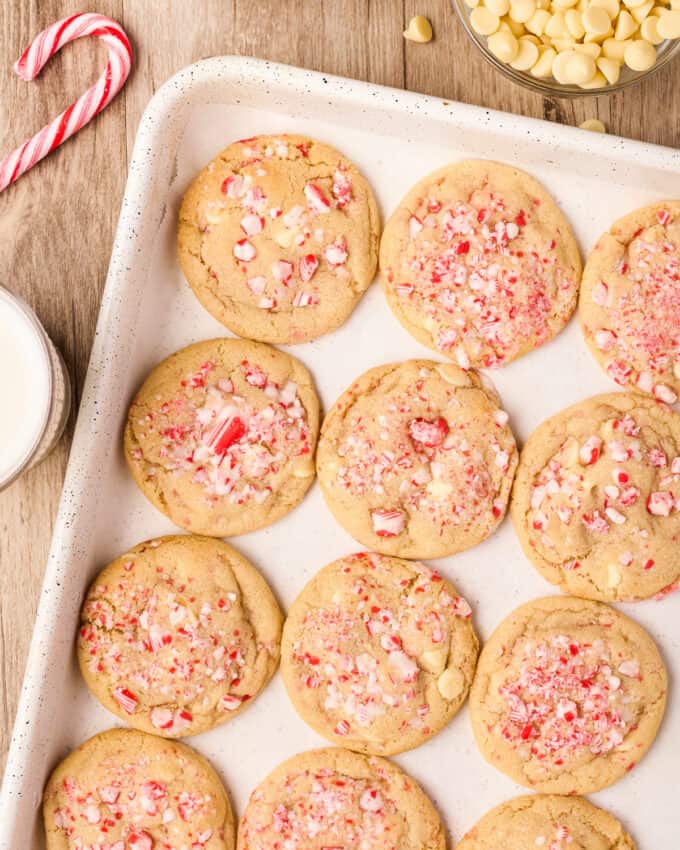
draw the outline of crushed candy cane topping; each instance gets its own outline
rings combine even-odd
[[[467,531],[484,522],[494,527],[505,511],[508,486],[516,460],[515,443],[506,421],[480,388],[471,389],[472,385],[463,377],[464,390],[443,378],[434,369],[421,368],[407,384],[403,381],[395,388],[395,372],[390,372],[383,378],[385,390],[380,386],[358,396],[344,413],[342,431],[335,443],[337,466],[333,473],[332,486],[354,496],[368,498],[371,527],[379,537],[398,537],[407,532],[410,521],[415,517],[426,520],[440,537],[454,528]],[[470,401],[477,396],[484,399],[478,407]],[[374,395],[380,392],[378,408]],[[399,368],[409,369],[409,363]]]
[[[427,331],[435,348],[453,359],[463,368],[471,366],[496,367],[549,340],[563,327],[573,310],[579,281],[574,269],[565,262],[559,244],[560,232],[546,233],[539,198],[532,198],[525,209],[518,209],[515,204],[487,187],[474,189],[466,201],[447,200],[440,187],[440,181],[427,189],[417,203],[408,222],[406,244],[397,263],[385,269],[388,283],[395,290],[400,309],[409,321]]]
[[[244,850],[346,850],[350,848],[365,850],[418,850],[420,843],[416,845],[410,835],[409,812],[404,810],[404,794],[411,795],[421,792],[409,778],[399,773],[391,765],[387,768],[375,760],[369,760],[370,771],[357,763],[356,774],[349,775],[332,767],[312,769],[290,767],[290,772],[267,780],[252,793],[242,820],[239,835]],[[362,757],[351,754],[358,761]]]
[[[211,714],[218,716],[238,709],[259,690],[263,682],[256,671],[260,666],[260,657],[277,656],[279,647],[260,644],[241,599],[241,591],[229,567],[222,563],[217,551],[210,554],[218,568],[219,580],[207,585],[210,563],[205,559],[206,574],[197,579],[189,572],[183,573],[172,564],[183,555],[174,540],[166,540],[131,554],[122,571],[110,569],[95,582],[83,606],[78,642],[81,655],[94,678],[104,678],[112,683],[112,695],[127,715],[144,713],[158,734],[170,736],[189,734],[196,714],[199,721]]]
[[[653,225],[638,230],[629,243],[623,246],[618,266],[608,279],[598,281],[591,289],[591,299],[596,308],[592,313],[584,312],[585,326],[598,350],[605,369],[612,379],[621,385],[631,385],[670,405],[677,401],[680,382],[680,220],[677,211],[660,209]],[[597,247],[592,257],[597,259]]]
[[[159,465],[165,474],[188,480],[202,489],[209,504],[224,500],[238,505],[265,502],[288,474],[295,459],[311,457],[312,437],[307,421],[307,414],[292,380],[279,385],[258,365],[244,360],[227,377],[219,364],[209,360],[180,382],[173,397],[164,399],[156,409],[139,412],[137,403],[133,404],[130,415],[135,427],[135,438],[144,446],[152,439],[161,440],[152,460],[141,446],[133,456],[136,461],[146,461],[146,476],[155,477]]]
[[[643,577],[651,583],[664,568],[671,568],[665,541],[680,533],[680,428],[674,434],[667,422],[655,424],[650,412],[642,409],[625,414],[604,404],[599,410],[600,419],[591,433],[578,436],[573,429],[558,450],[534,476],[526,519],[531,544],[547,560],[569,570],[582,570],[587,566],[601,569],[610,588],[623,584],[627,576]],[[660,590],[664,583],[651,590]]]
[[[207,777],[191,760],[176,752],[161,751],[155,746],[147,746],[138,753],[113,752],[97,753],[102,758],[95,764],[87,764],[75,775],[66,775],[45,801],[45,812],[48,823],[66,842],[67,846],[81,850],[156,850],[160,848],[202,850],[224,840],[223,820],[220,816],[221,802],[207,784]],[[168,780],[169,768],[175,760],[173,779]]]
[[[505,708],[494,731],[528,757],[545,763],[552,771],[569,770],[575,759],[587,759],[608,753],[619,747],[637,724],[644,709],[638,693],[629,687],[628,681],[640,678],[640,668],[636,659],[620,657],[605,640],[582,641],[566,634],[556,634],[544,639],[520,639],[512,649],[513,667],[518,664],[518,670],[502,677],[497,687]]]
[[[334,725],[336,735],[368,739],[377,744],[373,726],[381,726],[385,735],[432,734],[430,709],[433,697],[428,688],[433,680],[441,699],[459,703],[465,695],[474,667],[477,648],[468,622],[472,612],[466,600],[451,594],[439,575],[418,562],[410,563],[367,552],[337,560],[309,590],[315,595],[305,601],[300,614],[291,616],[288,626],[295,635],[290,658],[296,679],[295,687],[303,703],[313,702],[315,710]]]
[[[238,293],[237,300],[265,311],[276,312],[318,305],[330,289],[351,291],[350,249],[342,232],[350,232],[350,218],[362,201],[356,198],[351,171],[342,160],[336,164],[316,163],[309,166],[310,178],[296,191],[290,191],[301,172],[299,167],[310,158],[310,145],[303,143],[296,144],[288,138],[257,137],[239,143],[238,154],[242,159],[230,163],[231,172],[221,183],[222,200],[207,202],[202,214],[201,229],[206,236],[222,233],[222,221],[231,221],[235,214],[239,223],[238,239],[227,244],[237,272],[243,275],[243,290]],[[224,274],[223,249],[211,242],[202,252],[202,260],[207,263],[210,276],[215,280]]]

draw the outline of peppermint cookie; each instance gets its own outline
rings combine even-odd
[[[477,659],[478,643],[470,618],[472,609],[447,580],[421,564],[365,552],[340,559],[324,568],[308,583],[291,607],[285,624],[282,651],[282,673],[289,696],[302,718],[325,738],[360,752],[387,755],[413,748],[439,732],[460,708],[467,695]]]
[[[640,626],[617,611],[601,603],[569,597],[553,597],[533,601],[518,608],[498,626],[482,650],[470,697],[470,712],[474,735],[484,758],[518,783],[544,793],[585,794],[601,789],[617,781],[641,759],[654,740],[665,709],[667,686],[666,670],[654,642]]]
[[[88,687],[106,708],[135,728],[169,737],[180,737],[205,731],[234,717],[264,688],[278,666],[282,616],[270,589],[256,569],[230,546],[212,538],[188,536],[168,536],[142,543],[109,564],[96,578],[82,607],[77,656]]]
[[[580,318],[585,339],[594,357],[610,377],[620,385],[634,387],[668,403],[677,401],[680,390],[680,201],[657,204],[637,210],[616,222],[599,240],[588,259],[584,272],[579,303]]]
[[[246,533],[273,523],[299,503],[314,479],[313,455],[318,431],[318,401],[309,372],[294,358],[268,346],[244,340],[216,339],[190,345],[167,358],[150,373],[130,406],[123,446],[132,476],[147,498],[177,525],[189,531],[219,537]]]
[[[380,226],[378,208],[370,188],[355,166],[332,147],[299,135],[253,137],[230,145],[199,174],[184,197],[179,216],[178,257],[183,270],[196,296],[211,314],[238,335],[273,343],[297,343],[310,340],[342,325],[375,276]]]
[[[563,329],[575,309],[581,273],[579,250],[572,231],[553,199],[535,179],[516,168],[488,161],[474,160],[452,164],[429,175],[410,190],[385,226],[380,249],[380,263],[385,296],[398,319],[415,338],[465,367],[499,367],[547,342]]]
[[[278,850],[282,848],[298,848],[306,850],[339,850],[343,848],[369,848],[375,850],[445,850],[446,843],[443,825],[433,805],[416,782],[387,760],[376,757],[367,757],[341,748],[328,748],[301,753],[280,765],[252,793],[240,823],[238,834],[238,850]]]
[[[319,481],[329,507],[342,526],[365,546],[382,553],[407,558],[439,558],[468,548],[488,537],[504,517],[517,459],[516,444],[494,389],[484,384],[477,373],[425,359],[376,367],[361,376],[334,404],[323,424],[317,459]]]
[[[634,600],[646,598],[672,588],[680,577],[680,416],[652,399],[638,394],[618,393],[597,396],[566,409],[537,427],[523,449],[512,495],[511,512],[524,552],[548,581],[575,595],[602,600]]]
[[[616,818],[582,798],[551,795],[530,795],[516,798],[498,806],[489,812],[468,832],[457,846],[456,850],[527,850],[537,848],[548,850],[636,850],[633,840]]]
[[[155,848],[194,848],[202,850],[233,850],[235,844],[233,816],[227,795],[217,774],[204,758],[185,745],[133,730],[112,729],[94,736],[70,754],[52,773],[44,792],[43,807],[47,850],[98,848],[110,850],[151,850]]]

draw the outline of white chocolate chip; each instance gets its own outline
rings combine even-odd
[[[589,130],[587,131],[602,133],[606,133],[606,128],[602,121],[598,119],[588,119],[579,125],[580,129]]]
[[[509,0],[485,0],[484,5],[492,12],[501,18],[509,13],[510,5]]]
[[[224,210],[220,209],[211,208],[206,210],[205,215],[206,222],[209,224],[214,225],[218,224],[222,219],[224,214]]]
[[[589,82],[581,84],[580,87],[585,90],[594,89],[598,89],[607,86],[607,81],[603,74],[598,70],[595,75]]]
[[[427,43],[431,41],[433,37],[432,25],[428,19],[422,15],[418,15],[411,18],[408,26],[403,35],[405,39],[418,43]]]
[[[603,35],[609,32],[611,28],[611,18],[604,9],[590,5],[583,14],[582,19],[583,25],[587,33],[591,33],[595,35]]]
[[[615,60],[622,64],[624,60],[624,54],[627,47],[631,42],[630,40],[620,41],[613,38],[609,38],[604,41],[602,47],[602,52],[604,56]]]
[[[571,50],[566,50],[559,53],[556,57],[552,67],[552,73],[557,82],[562,84],[566,84],[571,82],[567,74],[566,67],[567,63],[574,54],[575,56],[575,51]]]
[[[542,36],[545,30],[546,25],[550,19],[550,14],[547,10],[539,8],[526,24],[527,30],[537,36]]]
[[[551,48],[546,48],[541,54],[535,65],[531,68],[530,73],[533,77],[540,78],[548,77],[551,75],[553,62],[557,55],[556,51]]]
[[[447,498],[453,490],[453,485],[450,484],[440,479],[435,479],[426,484],[426,491],[431,498],[438,501]]]
[[[545,34],[554,39],[562,39],[569,35],[568,34],[564,12],[559,10],[552,14],[545,28]]]
[[[646,19],[654,7],[654,0],[648,0],[644,4],[631,10],[631,14],[637,23],[640,24]]]
[[[428,672],[438,676],[444,670],[448,656],[448,650],[443,648],[425,651],[420,659],[420,666]]]
[[[619,79],[621,67],[621,63],[613,59],[601,56],[596,61],[597,66],[607,80],[608,84],[615,84]]]
[[[290,246],[293,240],[294,233],[290,230],[286,228],[281,228],[274,232],[273,235],[274,241],[281,247],[285,248]]]
[[[595,60],[598,58],[601,52],[601,47],[596,43],[579,43],[574,46],[575,52],[584,54],[589,56]]]
[[[567,29],[572,37],[576,39],[584,38],[585,33],[585,29],[582,22],[582,16],[579,10],[569,9],[565,15],[565,22]]]
[[[527,23],[533,16],[537,8],[535,0],[511,0],[509,15],[512,20],[519,23]]]
[[[294,466],[293,471],[294,478],[306,478],[314,475],[315,469],[314,464],[309,460],[301,462]]]
[[[448,668],[439,676],[437,683],[437,688],[441,696],[445,699],[450,701],[457,697],[460,693],[464,684],[463,675],[459,670]]]
[[[590,0],[590,6],[604,9],[607,13],[610,19],[614,20],[620,12],[620,7],[619,0]]]
[[[619,41],[626,40],[636,32],[638,26],[635,20],[629,12],[625,10],[622,10],[618,17],[615,30],[615,39]]]
[[[620,569],[615,564],[610,564],[608,567],[608,586],[613,588],[617,586],[621,583],[622,575]]]
[[[453,365],[445,364],[441,364],[436,367],[436,370],[443,379],[448,383],[455,386],[464,387],[470,387],[470,381],[466,373]]]
[[[509,64],[517,57],[519,50],[519,42],[511,32],[507,31],[499,31],[488,37],[487,45],[491,53],[504,63]]]
[[[631,42],[624,52],[624,61],[628,67],[635,71],[645,71],[651,68],[656,62],[656,51],[653,45],[646,41],[639,39]],[[664,19],[660,19],[659,28],[661,23]]]
[[[526,37],[520,37],[518,44],[518,52],[516,58],[510,64],[514,69],[522,71],[528,71],[535,64],[539,57],[539,50],[537,46]]]
[[[658,20],[657,26],[658,32],[664,39],[675,39],[680,38],[680,10],[667,10]]]
[[[664,40],[663,36],[658,31],[658,18],[652,16],[647,18],[641,23],[640,32],[644,39],[654,45],[660,45]]]
[[[568,82],[580,85],[587,83],[595,76],[597,70],[594,59],[590,55],[573,52],[569,57],[565,65],[565,73]]]
[[[473,9],[470,15],[470,23],[474,31],[481,35],[489,36],[498,30],[500,23],[500,17],[485,7],[480,6]]]

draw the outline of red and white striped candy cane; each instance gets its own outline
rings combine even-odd
[[[109,53],[105,71],[95,84],[51,122],[0,162],[0,192],[4,189],[59,145],[75,133],[107,106],[123,86],[131,70],[132,54],[130,44],[125,32],[117,22],[105,16],[94,13],[81,13],[56,22],[38,35],[26,49],[14,66],[15,72],[26,81],[33,80],[53,55],[65,44],[83,36],[96,36],[106,43]]]

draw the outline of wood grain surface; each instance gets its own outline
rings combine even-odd
[[[251,55],[575,125],[588,118],[601,117],[612,133],[674,146],[680,141],[679,60],[646,83],[609,98],[564,100],[541,97],[518,88],[491,68],[470,44],[447,0],[115,0],[94,5],[70,0],[15,0],[0,4],[0,126],[4,154],[44,124],[97,77],[105,61],[106,50],[93,39],[79,40],[52,59],[37,81],[27,84],[13,74],[11,65],[34,35],[53,21],[78,11],[99,11],[120,20],[132,40],[135,59],[133,71],[121,95],[96,120],[0,196],[0,263],[3,285],[30,302],[63,354],[75,385],[74,411],[66,433],[55,453],[0,495],[0,766],[4,765],[72,434],[134,138],[141,113],[157,87],[183,65],[216,54]],[[425,14],[432,20],[436,38],[428,46],[404,42],[401,31],[412,14]]]

